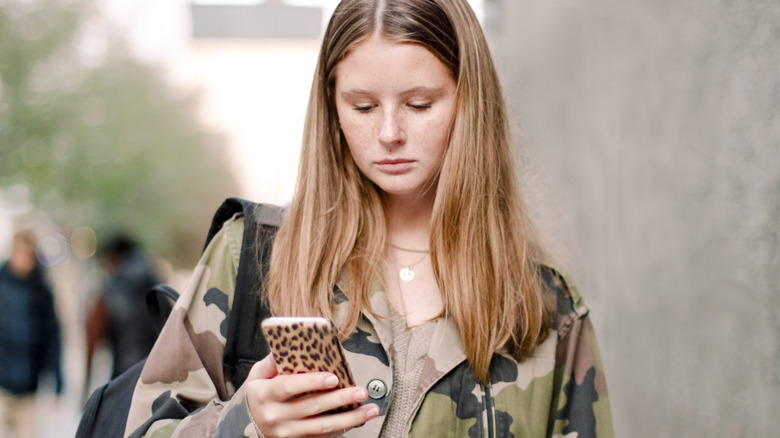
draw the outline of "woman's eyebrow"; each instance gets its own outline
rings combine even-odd
[[[424,95],[427,97],[436,98],[444,93],[444,87],[417,86],[403,91],[399,93],[400,96],[405,97],[416,95]],[[352,99],[370,97],[375,94],[367,90],[359,89],[353,89],[351,90],[346,90],[339,93],[342,98],[347,99]]]
[[[346,90],[339,93],[342,98],[346,100],[353,99],[369,97],[373,94],[365,90],[359,89],[355,89],[353,90]]]
[[[438,97],[444,93],[444,87],[438,87],[418,86],[405,91],[401,93],[402,96],[419,95],[421,94],[432,98]]]

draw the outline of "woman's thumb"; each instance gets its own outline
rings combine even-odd
[[[248,375],[247,380],[258,379],[267,379],[272,378],[278,374],[275,362],[271,354],[268,354],[265,358],[260,361],[256,362],[252,367]]]

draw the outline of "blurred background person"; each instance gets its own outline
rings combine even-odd
[[[116,377],[136,363],[146,357],[154,344],[157,334],[152,324],[146,302],[146,295],[152,287],[160,282],[158,273],[152,263],[139,247],[135,239],[119,233],[109,241],[101,250],[99,254],[101,263],[107,273],[107,279],[89,311],[87,319],[87,341],[86,386],[91,381],[92,361],[96,348],[103,344],[108,346],[112,360],[111,378]]]
[[[0,409],[3,427],[11,430],[0,430],[2,437],[31,438],[36,437],[36,395],[41,377],[48,374],[54,377],[55,391],[58,395],[62,393],[63,383],[61,364],[60,326],[55,310],[52,292],[36,259],[37,240],[33,231],[18,231],[13,238],[10,258],[0,268],[0,343]]]

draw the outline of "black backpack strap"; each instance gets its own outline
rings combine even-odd
[[[219,230],[224,222],[238,213],[244,213],[244,229],[235,290],[231,311],[225,350],[223,357],[223,368],[226,378],[236,389],[242,385],[254,363],[268,355],[267,345],[260,329],[260,322],[271,315],[265,298],[265,282],[274,238],[282,217],[282,208],[275,206],[255,203],[237,198],[231,198],[226,200],[216,213],[207,239],[206,246]]]

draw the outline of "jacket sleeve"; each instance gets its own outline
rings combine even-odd
[[[222,365],[243,232],[243,218],[227,221],[205,250],[190,280],[177,301],[146,362],[134,392],[125,429],[125,437],[257,437],[249,412],[243,387],[236,391],[225,382]]]
[[[588,311],[576,289],[567,285],[563,278],[558,278],[556,282],[558,287],[557,296],[558,305],[557,326],[558,340],[556,355],[554,376],[553,399],[547,436],[555,438],[571,437],[586,438],[612,438],[614,434],[605,377],[593,327],[588,315]]]

